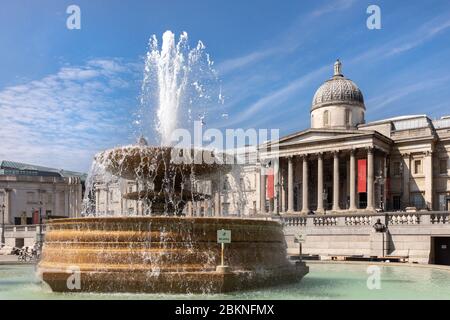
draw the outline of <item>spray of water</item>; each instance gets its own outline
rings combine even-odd
[[[162,37],[162,44],[160,45],[156,36],[152,36],[149,41],[149,49],[146,56],[138,116],[136,123],[138,127],[137,131],[147,137],[153,137],[152,131],[156,132],[160,144],[166,146],[173,144],[171,136],[175,129],[180,128],[192,130],[193,121],[198,120],[204,124],[221,112],[213,112],[223,104],[223,97],[221,91],[220,82],[209,55],[205,50],[205,46],[200,40],[195,47],[191,48],[188,39],[188,35],[185,31],[180,35],[178,41],[172,31],[166,31]]]

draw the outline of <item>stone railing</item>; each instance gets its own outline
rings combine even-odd
[[[390,226],[426,225],[430,226],[435,225],[450,225],[450,212],[446,211],[419,211],[417,212],[398,212],[362,213],[340,214],[314,215],[281,215],[281,217],[277,217],[284,225],[290,227],[294,226],[301,227],[326,227],[331,226],[354,227],[372,227],[378,220],[385,225]]]
[[[282,222],[287,225],[292,226],[305,226],[307,221],[307,217],[299,216],[292,216],[290,217],[286,217],[283,219],[282,217]]]
[[[388,223],[391,225],[415,225],[420,224],[420,217],[421,217],[420,213],[395,213],[388,216]]]
[[[38,232],[39,230],[39,225],[6,225],[5,228],[5,232],[9,233],[24,232]],[[45,232],[46,227],[44,226],[46,225],[42,225],[42,232]],[[1,231],[1,227],[0,225],[0,229]]]
[[[313,224],[316,226],[333,226],[337,225],[338,221],[338,219],[337,217],[327,216],[323,216],[319,217],[313,217]]]
[[[345,225],[350,226],[357,226],[372,225],[376,222],[374,221],[372,221],[372,217],[368,216],[348,216],[346,217],[345,218]]]
[[[450,212],[445,212],[443,213],[434,213],[430,214],[430,223],[433,224],[450,224]]]

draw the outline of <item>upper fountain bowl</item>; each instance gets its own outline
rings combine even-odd
[[[144,144],[139,144],[109,149],[99,153],[95,157],[95,161],[103,165],[107,171],[118,177],[133,180],[140,178],[164,177],[166,172],[180,173],[182,175],[189,175],[192,173],[197,177],[203,177],[217,172],[226,173],[231,170],[230,156],[225,154],[218,154],[213,151],[199,148],[188,148],[148,146]]]

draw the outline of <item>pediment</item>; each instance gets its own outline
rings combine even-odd
[[[305,142],[324,141],[328,141],[334,139],[341,139],[347,137],[364,136],[372,133],[369,131],[347,130],[318,129],[310,129],[302,131],[280,138],[280,145],[288,145],[292,144]]]

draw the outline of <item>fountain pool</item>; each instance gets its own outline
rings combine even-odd
[[[36,276],[34,266],[26,265],[6,265],[0,266],[0,299],[226,299],[260,299],[298,299],[302,300],[313,299],[450,299],[450,271],[429,268],[395,265],[390,266],[380,265],[381,275],[381,290],[368,290],[366,284],[368,275],[366,271],[368,266],[364,264],[354,264],[310,263],[310,272],[302,281],[293,284],[249,291],[242,291],[223,294],[206,295],[198,294],[137,294],[115,293],[53,293],[48,286],[40,281]]]

